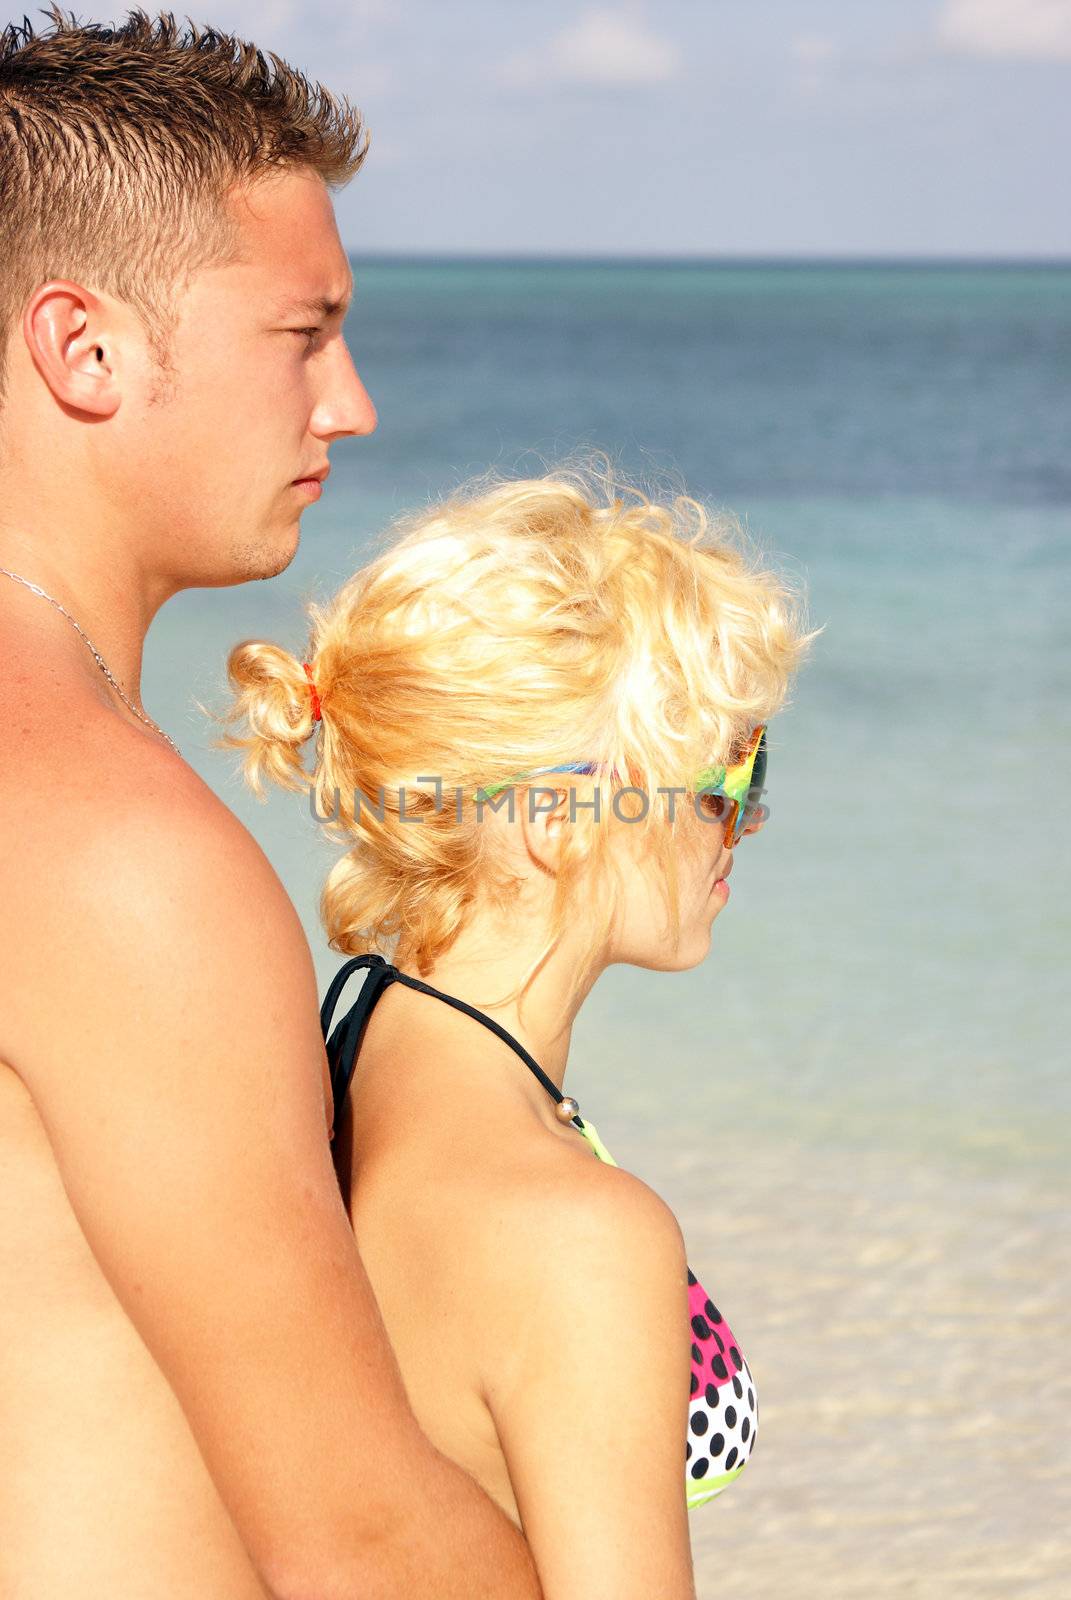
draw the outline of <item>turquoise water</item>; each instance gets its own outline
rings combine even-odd
[[[577,1026],[574,1078],[627,1157],[733,1120],[798,1137],[926,1151],[975,1164],[1055,1163],[1067,1149],[1068,853],[1063,840],[1071,679],[1067,578],[1071,564],[1071,268],[356,263],[358,293],[346,333],[382,417],[375,437],[337,446],[326,500],[306,515],[301,550],[287,574],[269,584],[182,596],[159,618],[151,636],[144,692],[163,722],[182,733],[186,752],[261,838],[300,907],[325,981],[337,962],[317,929],[315,898],[327,860],[296,797],[256,806],[230,777],[229,758],[212,752],[189,695],[214,695],[228,643],[258,632],[301,646],[300,600],[345,578],[390,516],[489,466],[524,471],[590,446],[608,450],[629,473],[676,483],[738,514],[774,557],[807,582],[812,622],[826,628],[772,737],[768,828],[743,845],[710,960],[691,974],[608,973]],[[660,1086],[657,1131],[648,1117],[652,1073]]]

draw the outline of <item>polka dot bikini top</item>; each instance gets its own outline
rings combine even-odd
[[[688,1279],[691,1350],[690,1396],[685,1453],[685,1488],[689,1510],[715,1497],[741,1473],[756,1443],[758,1405],[753,1377],[727,1322],[690,1269]],[[349,959],[332,980],[321,1010],[321,1022],[330,1068],[336,1127],[339,1123],[368,1017],[381,993],[395,981],[439,999],[483,1023],[517,1053],[557,1103],[560,1115],[580,1132],[600,1160],[616,1166],[593,1124],[569,1113],[570,1103],[524,1048],[499,1023],[471,1006],[399,971],[379,955],[369,954]],[[355,1003],[334,1030],[330,1031],[334,1011],[347,979],[360,968],[369,972]]]

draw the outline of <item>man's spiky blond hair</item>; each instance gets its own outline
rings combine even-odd
[[[53,6],[45,30],[36,33],[27,19],[0,32],[0,397],[9,338],[35,286],[52,278],[70,279],[132,304],[163,358],[171,316],[171,296],[189,273],[227,259],[234,247],[234,226],[223,201],[229,190],[290,166],[313,170],[331,187],[345,182],[358,170],[368,147],[367,133],[357,110],[271,53],[226,33],[136,9],[119,25],[82,24]]]

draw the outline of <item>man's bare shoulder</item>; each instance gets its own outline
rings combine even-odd
[[[0,870],[10,880],[24,874],[36,875],[42,887],[77,889],[87,875],[97,883],[116,874],[131,887],[145,871],[170,877],[177,870],[201,880],[204,890],[223,889],[235,870],[243,871],[247,889],[275,887],[277,877],[253,836],[188,763],[150,731],[135,728],[106,715],[72,724],[58,723],[50,740],[26,741],[21,749],[9,737],[0,788],[0,805],[9,849],[4,852]],[[233,870],[217,875],[222,860]]]
[[[0,789],[0,893],[10,913],[0,931],[0,960],[9,1015],[18,1017],[28,1008],[56,1002],[75,965],[84,975],[109,951],[141,952],[150,968],[169,950],[195,988],[198,968],[234,964],[236,972],[254,965],[262,977],[299,992],[305,1005],[316,1000],[311,954],[296,912],[277,874],[252,835],[193,769],[158,738],[110,719],[107,743],[81,730],[60,730],[47,752],[37,740],[14,769],[8,762]]]

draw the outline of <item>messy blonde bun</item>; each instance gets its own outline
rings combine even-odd
[[[802,601],[789,581],[766,568],[737,523],[682,495],[663,505],[619,481],[604,464],[515,481],[488,479],[396,524],[391,544],[350,579],[326,606],[311,605],[309,660],[324,714],[310,769],[302,759],[314,723],[308,682],[298,659],[274,645],[248,641],[234,648],[227,663],[235,698],[226,720],[240,728],[223,742],[245,750],[245,772],[257,790],[266,778],[293,788],[309,785],[328,832],[347,847],[324,886],[321,909],[330,944],[346,954],[376,949],[427,972],[463,927],[478,891],[505,907],[513,888],[484,847],[475,790],[566,761],[606,763],[600,776],[568,780],[589,793],[601,789],[605,815],[614,789],[633,784],[653,799],[645,822],[674,882],[669,828],[658,789],[689,788],[697,771],[731,757],[755,726],[778,711],[814,634],[803,632]],[[560,933],[585,875],[605,864],[607,830],[581,810],[565,838],[547,952]]]
[[[225,735],[216,742],[223,747],[245,749],[244,773],[253,791],[263,796],[266,780],[287,788],[304,788],[312,781],[303,759],[303,747],[316,726],[310,684],[302,663],[279,645],[251,639],[233,647],[227,661],[228,678],[235,696],[224,721],[238,723],[245,731],[239,736]]]

